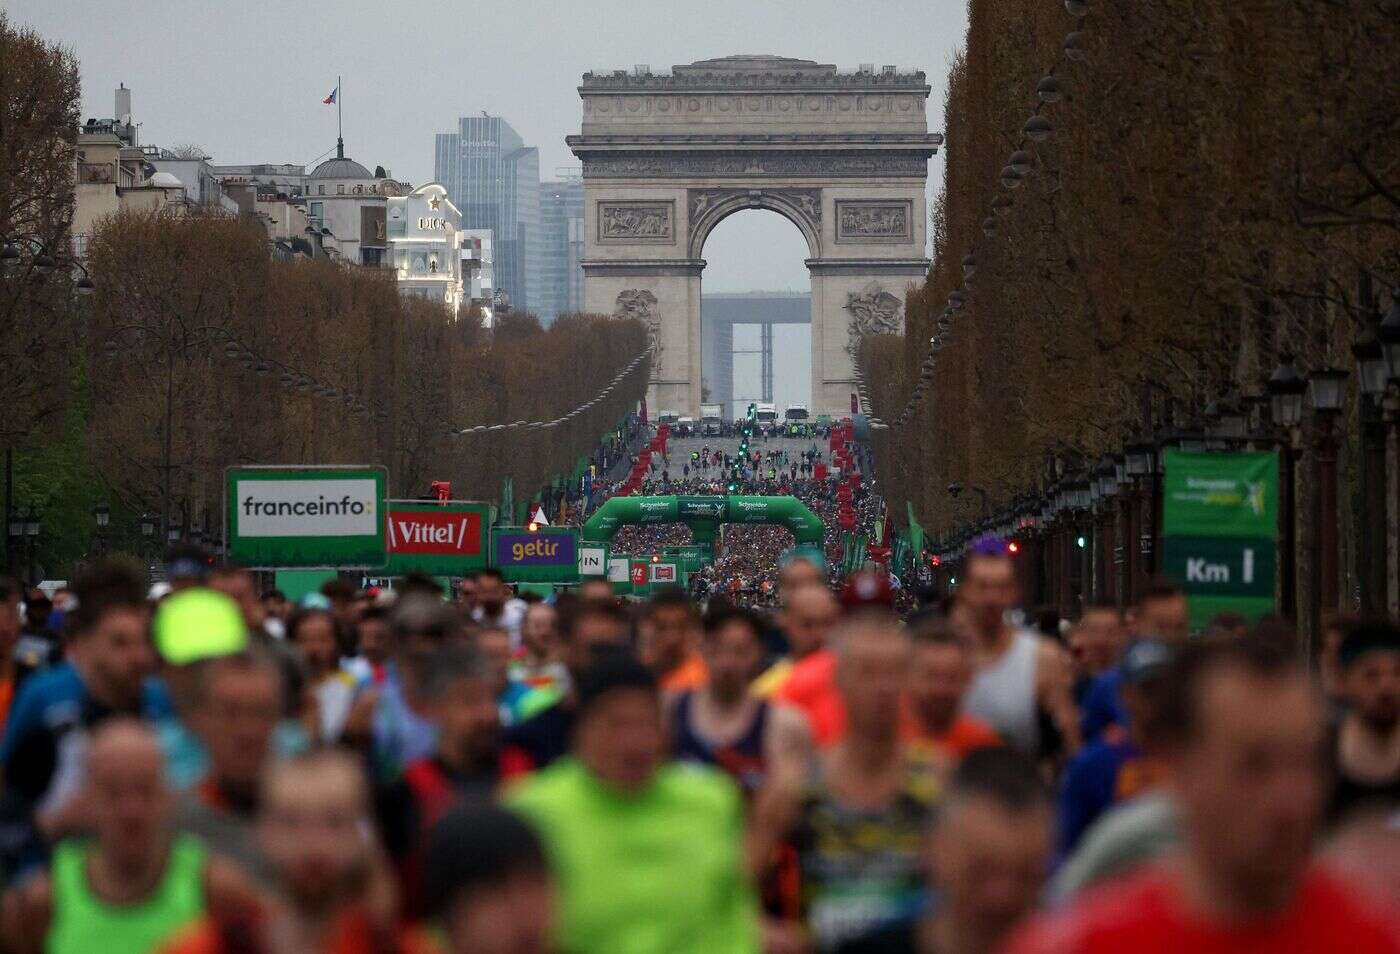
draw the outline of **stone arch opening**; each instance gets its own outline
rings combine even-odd
[[[812,279],[807,263],[812,258],[808,236],[788,217],[768,208],[754,207],[733,211],[713,225],[698,253],[704,264],[701,279],[702,404],[721,405],[721,415],[731,421],[742,416],[749,402],[773,402],[780,419],[790,406],[812,407],[811,367]]]

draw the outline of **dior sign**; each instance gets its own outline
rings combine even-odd
[[[668,202],[598,202],[598,242],[605,243],[629,244],[670,243],[674,241],[674,203]]]
[[[838,200],[835,204],[837,227],[836,237],[838,242],[888,242],[899,243],[912,241],[912,201]]]

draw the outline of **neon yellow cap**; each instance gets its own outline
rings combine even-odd
[[[222,593],[206,588],[189,588],[166,598],[157,606],[152,625],[155,648],[163,660],[174,665],[183,665],[214,657],[228,655],[245,649],[248,644],[248,633],[242,614],[234,601]]]

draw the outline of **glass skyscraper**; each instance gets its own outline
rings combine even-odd
[[[461,212],[463,229],[492,229],[494,239],[496,286],[507,293],[512,310],[540,313],[547,300],[542,271],[546,256],[541,229],[539,159],[536,147],[527,147],[519,135],[502,117],[485,115],[459,118],[456,132],[437,134],[435,142],[435,179],[446,187],[450,199]]]
[[[552,322],[558,315],[581,312],[583,308],[583,273],[582,269],[584,201],[582,176],[574,176],[562,180],[542,183],[540,199],[542,238],[544,256],[541,272],[543,298],[536,311],[543,321]]]

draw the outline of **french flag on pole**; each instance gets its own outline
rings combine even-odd
[[[338,87],[335,87],[330,93],[322,102],[328,105],[337,103],[336,102],[338,91]]]

